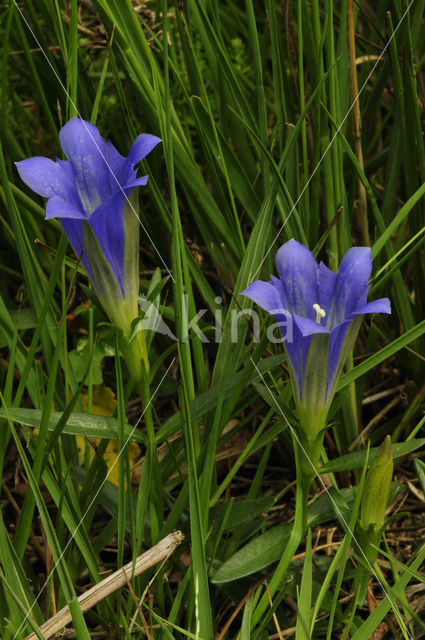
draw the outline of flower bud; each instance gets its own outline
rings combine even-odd
[[[361,507],[359,528],[360,532],[360,542],[364,553],[371,564],[376,560],[377,552],[371,545],[379,546],[379,544],[384,526],[385,511],[387,507],[393,471],[392,449],[390,436],[388,434],[371,464],[367,473],[364,485]]]

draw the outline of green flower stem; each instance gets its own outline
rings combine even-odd
[[[140,330],[131,340],[126,336],[122,334],[121,341],[121,348],[123,356],[130,374],[139,386],[141,384],[143,376],[142,364],[148,374],[149,372],[149,362],[145,337],[144,331]]]
[[[144,331],[140,329],[131,340],[125,334],[121,333],[121,350],[130,374],[136,382],[142,404],[143,418],[146,430],[146,449],[144,465],[146,466],[146,476],[148,484],[144,487],[148,495],[151,529],[151,541],[154,545],[157,541],[163,520],[162,513],[163,509],[162,496],[158,493],[158,489],[161,485],[160,468],[156,449],[155,432],[152,409],[149,374],[149,361]]]
[[[273,599],[274,595],[282,584],[286,572],[297,549],[303,538],[306,529],[307,513],[306,509],[308,493],[304,494],[304,484],[306,480],[302,472],[300,462],[300,449],[296,440],[295,436],[293,436],[294,447],[296,462],[296,472],[297,484],[295,518],[291,534],[278,565],[268,586],[268,590],[269,594],[265,593],[260,600],[253,614],[252,622],[253,626],[257,625],[264,616],[270,606],[269,597]]]
[[[142,376],[138,385],[143,411],[143,415],[146,431],[146,448],[145,463],[149,468],[149,505],[151,528],[151,541],[154,545],[158,540],[159,532],[162,526],[163,520],[163,513],[162,495],[158,492],[161,485],[160,467],[156,448],[155,431],[153,419],[152,405],[148,372],[145,366],[141,363]]]
[[[299,480],[297,477],[297,484],[301,489],[303,498],[302,502],[303,506],[303,523],[304,533],[307,529],[307,507],[309,492],[313,481],[316,477],[322,449],[325,429],[321,429],[315,437],[311,439],[303,430],[299,434],[299,445],[297,445],[299,464]]]

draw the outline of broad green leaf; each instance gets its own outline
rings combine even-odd
[[[69,418],[62,432],[69,434],[101,438],[118,439],[118,421],[113,418],[109,417],[92,414],[78,413],[72,413]],[[33,428],[39,428],[42,414],[41,410],[20,408],[0,408],[0,417],[9,417],[14,421]],[[125,425],[125,436],[134,442],[145,442],[144,436],[138,429],[134,429],[129,425]],[[50,412],[48,428],[52,432],[62,416],[62,412]]]

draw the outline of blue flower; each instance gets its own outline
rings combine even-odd
[[[294,240],[290,240],[279,249],[275,257],[279,278],[272,276],[271,282],[255,281],[241,293],[255,302],[265,310],[275,316],[281,326],[290,327],[291,331],[284,343],[291,369],[295,398],[299,414],[301,428],[310,432],[312,439],[324,426],[328,410],[334,394],[337,381],[349,353],[354,345],[363,315],[367,313],[391,313],[390,301],[386,298],[367,303],[368,285],[372,268],[371,250],[367,247],[356,247],[349,250],[342,259],[338,273],[334,273],[322,263],[318,264],[310,250]]]
[[[134,166],[150,152],[160,141],[158,137],[147,134],[139,135],[133,144],[127,158],[122,157],[112,144],[103,139],[94,124],[74,117],[60,131],[59,136],[61,147],[68,160],[57,159],[56,162],[44,157],[34,157],[16,163],[21,179],[37,194],[48,198],[46,206],[46,218],[59,218],[70,242],[90,278],[99,298],[112,320],[128,334],[131,320],[138,314],[137,298],[139,287],[138,263],[139,255],[139,221],[135,188],[146,184],[148,176],[138,177]]]

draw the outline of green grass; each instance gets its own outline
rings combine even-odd
[[[424,630],[419,598],[408,586],[423,583],[423,504],[406,482],[424,492],[423,441],[425,330],[425,152],[422,132],[425,77],[424,4],[418,1],[354,3],[358,112],[352,108],[348,18],[352,2],[322,0],[255,3],[251,0],[167,1],[93,0],[92,4],[61,0],[24,1],[0,6],[0,218],[3,232],[0,250],[0,469],[2,473],[0,532],[0,636],[6,640],[26,637],[65,604],[70,604],[77,638],[88,638],[97,630],[112,638],[266,638],[282,630],[284,637],[368,640],[382,622],[389,638],[420,637]],[[141,293],[156,303],[178,342],[159,334],[146,334],[151,367],[138,390],[119,356],[119,342],[56,220],[44,221],[44,201],[26,188],[12,163],[34,155],[60,156],[58,129],[75,114],[92,121],[124,156],[138,133],[159,134],[163,143],[141,164],[150,181],[141,192]],[[268,279],[277,247],[295,237],[335,270],[346,250],[369,239],[374,262],[371,295],[391,297],[393,315],[365,320],[334,399],[323,461],[331,497],[319,495],[319,482],[311,489],[307,537],[294,513],[296,468],[291,429],[298,422],[282,346],[268,343],[265,330],[274,320],[261,313],[260,342],[254,342],[248,318],[251,303],[239,293],[255,278]],[[369,439],[371,455],[389,433],[396,453],[392,513],[408,511],[392,523],[370,583],[378,606],[363,597],[369,578],[354,540]],[[185,542],[165,564],[131,581],[134,595],[125,587],[83,616],[75,598],[90,587],[176,529],[184,531]],[[109,440],[118,440],[118,487],[106,480],[105,451]],[[117,401],[107,417],[95,414],[98,383],[112,389]],[[79,456],[77,435],[91,440],[96,455]],[[208,343],[187,324],[202,308],[207,310],[198,324]],[[353,132],[353,116],[361,126],[361,158]],[[231,317],[240,311],[237,342],[233,341]],[[129,443],[140,446],[136,472]],[[370,423],[365,443],[357,436]],[[397,540],[398,533],[411,537],[409,544]],[[218,343],[216,319],[222,324]]]

